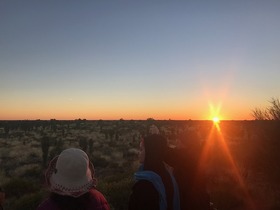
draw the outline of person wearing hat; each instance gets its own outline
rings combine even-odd
[[[94,209],[103,210],[109,210],[110,208],[108,203],[106,199],[103,194],[96,189],[96,179],[94,176],[94,168],[87,155],[84,151],[76,148],[70,148],[61,152],[61,154],[50,161],[48,168],[45,175],[47,184],[50,191],[50,196],[38,206],[37,210],[90,210]]]
[[[163,136],[159,134],[158,130],[153,127],[150,131],[150,135],[149,135],[142,140],[140,144],[140,150],[139,157],[141,165],[139,170],[133,175],[136,181],[132,188],[132,192],[129,198],[129,202],[128,207],[129,210],[179,210],[180,206],[179,193],[176,181],[168,167],[164,162],[164,159],[167,148],[167,139]],[[155,131],[157,132],[151,132],[151,130]]]

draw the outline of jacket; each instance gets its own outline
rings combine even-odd
[[[86,206],[86,210],[93,210],[91,209],[98,210],[110,210],[109,204],[105,198],[102,193],[95,189],[91,189],[89,192],[89,201]],[[53,199],[49,198],[48,199],[44,201],[38,206],[36,210],[60,210],[56,203]]]

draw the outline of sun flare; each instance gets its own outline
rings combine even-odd
[[[212,121],[215,123],[219,123],[220,121],[219,117],[216,116],[212,118]]]
[[[212,123],[218,124],[219,124],[219,123],[222,118],[221,113],[220,115],[221,107],[221,103],[219,103],[219,104],[215,106],[210,102],[209,103],[210,114],[208,119],[210,119],[214,122]]]

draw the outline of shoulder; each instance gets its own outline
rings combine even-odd
[[[106,199],[104,195],[99,191],[96,189],[91,189],[89,192],[91,198],[92,198],[98,201],[106,201]]]
[[[146,180],[140,180],[136,182],[133,187],[133,194],[138,197],[141,198],[151,198],[151,199],[156,197],[157,199],[158,197],[158,193],[157,191],[151,182]]]
[[[155,190],[154,186],[153,185],[150,181],[144,180],[140,180],[136,182],[133,187],[133,190],[150,190],[154,189]]]
[[[138,180],[134,185],[132,189],[132,192],[129,199],[129,209],[132,210],[138,209],[140,210],[144,209],[145,210],[158,210],[159,208],[159,195],[152,183],[146,180]]]
[[[39,205],[36,210],[47,210],[51,209],[54,210],[58,210],[58,209],[55,204],[52,200],[48,198]]]
[[[102,193],[95,189],[91,189],[89,192],[91,200],[90,205],[91,207],[95,207],[95,209],[100,210],[109,210],[110,208],[108,203],[106,199]]]

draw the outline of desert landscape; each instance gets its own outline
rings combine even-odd
[[[147,135],[149,126],[153,124],[157,126],[162,134],[166,136],[171,147],[175,145],[179,135],[186,129],[195,129],[199,134],[207,150],[203,165],[208,177],[208,190],[214,206],[219,210],[241,210],[246,209],[275,210],[280,208],[280,167],[279,163],[280,159],[279,147],[280,125],[279,121],[222,121],[218,124],[208,121],[193,121],[155,120],[151,118],[146,120],[93,120],[79,119],[66,121],[56,120],[42,120],[0,121],[0,185],[6,193],[6,198],[4,206],[6,210],[33,210],[49,194],[45,184],[44,173],[50,160],[61,152],[64,148],[75,147],[80,148],[87,152],[95,167],[95,174],[98,180],[98,189],[104,193],[112,209],[119,210],[127,208],[127,204],[133,181],[133,173],[138,169],[138,148],[141,137]]]

